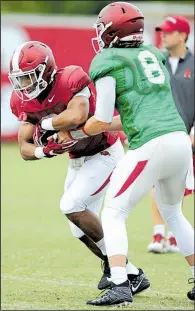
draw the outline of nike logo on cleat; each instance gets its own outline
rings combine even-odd
[[[136,292],[143,280],[143,278],[135,288],[132,284],[131,286],[132,292]]]

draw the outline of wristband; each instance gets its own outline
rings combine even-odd
[[[42,120],[41,124],[41,128],[45,130],[55,130],[53,126],[52,125],[52,119],[54,118],[50,118]]]
[[[45,157],[46,156],[43,151],[43,147],[37,147],[35,150],[34,154],[37,159],[41,159]]]
[[[84,130],[84,128],[81,128],[77,130],[68,131],[69,137],[74,140],[78,140],[84,138],[89,137]]]

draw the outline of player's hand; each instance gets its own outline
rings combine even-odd
[[[75,141],[73,142],[75,143],[71,142],[60,144],[56,143],[53,137],[50,138],[48,138],[48,142],[46,146],[42,149],[47,158],[48,157],[54,156],[65,153],[66,152],[70,152],[73,146],[76,142]]]
[[[75,142],[74,141],[76,140],[72,140],[69,135],[68,132],[63,131],[59,131],[56,135],[57,135],[57,139],[58,143]]]

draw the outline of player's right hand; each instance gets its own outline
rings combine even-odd
[[[70,142],[59,144],[56,142],[55,141],[53,137],[50,137],[47,144],[43,149],[43,151],[46,157],[56,156],[57,155],[62,154],[66,152],[70,152],[71,148],[76,142]]]

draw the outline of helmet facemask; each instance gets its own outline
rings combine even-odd
[[[111,22],[106,25],[102,24],[104,23],[95,24],[94,23],[93,28],[95,28],[96,32],[96,37],[91,39],[92,41],[92,45],[94,50],[96,54],[102,51],[105,46],[105,42],[102,40],[102,36],[103,34],[106,30],[106,29],[112,25],[112,22]],[[98,45],[98,48],[96,48],[96,45]]]
[[[43,78],[44,73],[46,66],[46,64],[48,59],[46,57],[45,63],[41,64],[40,64],[34,69],[28,71],[22,72],[24,71],[20,70],[16,72],[9,73],[8,77],[12,85],[14,90],[19,98],[24,101],[28,101],[33,99],[39,96],[40,93],[44,90],[45,90],[48,84]]]

